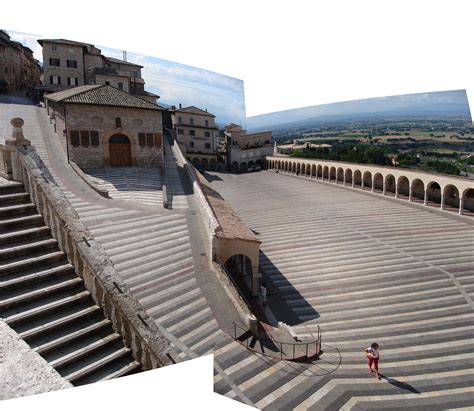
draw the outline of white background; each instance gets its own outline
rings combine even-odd
[[[239,78],[244,80],[248,116],[297,107],[354,99],[419,92],[466,89],[472,106],[474,100],[473,30],[474,13],[472,0],[439,1],[405,0],[310,1],[252,0],[227,1],[219,0],[113,1],[85,0],[70,3],[63,0],[40,1],[6,0],[0,5],[0,28],[58,38],[67,38],[145,54],[195,66]],[[14,409],[64,409],[64,400],[69,410],[84,409],[81,399],[90,401],[87,408],[130,409],[227,409],[235,402],[225,400],[225,405],[212,393],[211,384],[200,386],[199,382],[212,377],[210,368],[191,364],[182,374],[174,372],[172,367],[111,383],[110,387],[118,385],[113,395],[100,384],[79,392],[85,396],[74,395],[72,390],[46,395],[49,399],[45,402],[30,397],[14,406],[15,401],[2,404],[2,408],[8,404]],[[126,402],[128,389],[133,389],[137,395],[133,401]],[[192,392],[193,385],[188,381],[195,381],[198,392]],[[159,378],[170,383],[166,388]],[[196,396],[206,391],[207,395]],[[152,397],[142,395],[152,393]]]

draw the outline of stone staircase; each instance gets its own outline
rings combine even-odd
[[[123,346],[121,336],[112,329],[111,322],[105,318],[100,307],[95,304],[80,278],[68,262],[64,253],[60,251],[56,240],[52,238],[48,227],[20,183],[0,184],[0,315],[33,349],[42,356],[66,379],[74,385],[81,385],[131,374],[141,370],[141,365],[134,360],[129,349]]]

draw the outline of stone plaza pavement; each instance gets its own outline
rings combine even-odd
[[[472,406],[474,372],[473,361],[473,332],[472,291],[472,226],[450,218],[342,189],[266,172],[236,176],[218,175],[226,184],[216,180],[211,185],[225,196],[263,241],[262,265],[270,279],[270,304],[277,297],[288,306],[275,309],[300,332],[311,332],[315,324],[321,324],[327,354],[311,366],[270,360],[247,350],[227,334],[236,315],[207,266],[206,250],[195,199],[174,154],[175,147],[166,140],[168,189],[177,196],[176,208],[171,212],[155,204],[141,203],[128,198],[106,200],[98,195],[72,172],[43,109],[28,105],[0,104],[0,135],[10,136],[9,120],[17,115],[25,119],[24,133],[33,143],[78,214],[104,248],[120,274],[183,359],[215,353],[215,391],[258,408],[279,409],[340,409],[398,408],[441,409]],[[383,381],[377,381],[369,373],[361,350],[374,339],[381,343]],[[342,363],[338,368],[331,347],[336,346],[342,352]]]

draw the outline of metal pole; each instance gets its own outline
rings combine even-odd
[[[283,352],[282,343],[280,343],[281,358],[282,361],[283,358]]]

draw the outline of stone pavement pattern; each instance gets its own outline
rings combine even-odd
[[[474,360],[474,233],[472,221],[463,222],[446,216],[407,206],[401,202],[385,201],[373,196],[301,178],[267,172],[238,175],[210,173],[219,177],[211,183],[262,239],[261,267],[266,274],[271,293],[282,297],[289,313],[287,320],[299,334],[315,332],[317,324],[321,326],[324,344],[339,348],[342,354],[342,366],[319,390],[303,399],[299,406],[336,409],[342,406],[380,409],[385,407],[444,406],[473,406]],[[393,381],[370,386],[361,371],[367,371],[362,352],[374,340],[381,345],[381,372]],[[287,396],[280,402],[281,406],[293,407],[299,404]],[[311,386],[306,380],[298,389]],[[401,387],[400,392],[393,392],[397,385]]]
[[[374,334],[357,333],[359,341],[351,345],[346,341],[352,325],[356,331],[367,322],[367,314],[361,307],[356,310],[347,309],[336,319],[338,307],[333,314],[323,313],[323,333],[333,331],[326,342],[342,342],[343,364],[333,374],[325,371],[334,369],[326,359],[310,367],[302,365],[272,361],[249,352],[222,330],[220,312],[210,303],[212,296],[201,285],[196,267],[197,256],[193,254],[190,240],[198,235],[191,228],[193,203],[192,194],[179,203],[185,207],[172,212],[125,200],[108,200],[101,198],[78,178],[65,163],[64,155],[42,109],[26,106],[0,105],[0,129],[10,133],[8,123],[12,116],[22,116],[25,120],[24,135],[31,139],[81,218],[104,247],[119,272],[184,359],[215,352],[215,391],[259,408],[288,409],[298,406],[336,409],[343,405],[366,408],[403,407],[419,407],[423,404],[432,409],[472,405],[471,394],[466,387],[472,386],[472,311],[465,308],[466,303],[456,300],[459,306],[450,319],[440,324],[451,324],[449,331],[439,332],[436,328],[440,323],[435,315],[446,315],[449,309],[435,307],[432,313],[435,322],[429,326],[429,317],[420,319],[430,330],[427,336],[431,343],[425,343],[422,336],[419,342],[415,332],[408,333],[408,344],[398,329],[391,334],[387,330],[383,341],[384,372],[393,379],[391,383],[377,381],[370,376],[360,351],[372,337],[382,337],[376,324]],[[234,195],[224,193],[223,185],[213,184],[240,214],[270,247],[280,247],[281,257],[303,238],[308,245],[332,237],[329,233],[310,232],[304,210],[314,219],[314,200],[319,206],[326,202],[326,209],[333,210],[337,200],[346,202],[338,208],[338,217],[353,213],[361,226],[373,216],[357,201],[363,197],[341,190],[324,201],[325,192],[316,191],[307,198],[308,192],[317,187],[291,178],[262,172],[251,175],[232,176],[229,188]],[[356,277],[342,271],[333,283],[334,288],[342,295]],[[167,148],[167,167],[176,167],[166,176],[173,176],[177,194],[180,182],[174,156],[170,156]],[[272,232],[262,223],[256,223],[266,215],[280,225],[282,233]],[[306,278],[305,290],[317,293],[315,278]],[[420,311],[412,304],[395,317],[400,318]],[[449,346],[449,333],[455,331],[463,343]],[[262,213],[255,201],[263,201],[274,208]],[[392,205],[380,200],[374,201],[382,211]],[[291,224],[284,225],[277,219],[280,211]],[[435,404],[425,393],[439,391]],[[289,265],[283,272],[289,279],[293,274]],[[341,249],[337,261],[348,260]],[[341,228],[338,235],[343,239],[349,234]],[[370,281],[363,281],[362,288],[371,289]],[[370,253],[370,249],[356,248],[359,253]],[[402,353],[408,355],[407,361],[398,361]],[[431,213],[423,212],[419,217],[432,218]],[[335,292],[328,287],[325,299]],[[393,337],[394,347],[385,346]],[[294,206],[301,212],[291,216]],[[307,315],[307,304],[299,315]],[[446,308],[453,301],[448,294]],[[377,265],[386,256],[379,254]],[[315,307],[318,311],[324,307],[315,302]],[[329,287],[332,278],[325,276]],[[422,394],[413,393],[416,386]],[[421,346],[421,352],[417,354],[416,346]],[[240,192],[241,201],[235,201]],[[410,213],[414,210],[402,208]],[[301,256],[294,261],[304,260]]]

